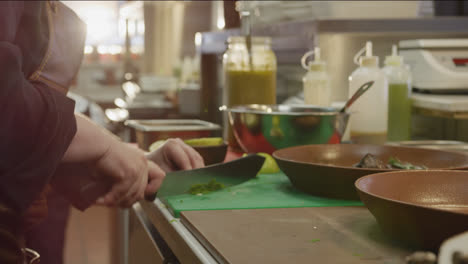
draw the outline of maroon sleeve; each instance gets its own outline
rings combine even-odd
[[[0,7],[0,198],[17,210],[24,211],[39,194],[48,182],[60,162],[76,131],[76,121],[74,117],[74,101],[42,84],[29,82],[24,75],[22,68],[23,57],[20,49],[13,41],[22,9],[22,4],[12,1],[2,3]]]

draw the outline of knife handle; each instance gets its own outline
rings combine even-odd
[[[109,191],[113,183],[109,180],[96,181],[97,177],[93,168],[85,163],[63,163],[57,168],[51,184],[57,192],[63,195],[73,206],[82,211],[94,204],[97,199]]]
[[[149,195],[145,194],[145,200],[148,201],[152,202],[156,199],[157,195],[157,192],[154,193]]]
[[[112,184],[112,180],[105,180],[97,181],[97,177],[93,169],[85,163],[75,164],[77,163],[65,163],[60,165],[55,174],[54,180],[51,182],[55,189],[65,197],[73,206],[82,211],[94,204],[97,199],[108,192],[111,188]],[[145,200],[149,201],[153,201],[156,199],[157,191],[153,194],[149,195],[145,195]]]

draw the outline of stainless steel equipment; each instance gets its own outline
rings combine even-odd
[[[277,57],[278,66],[277,83],[277,102],[281,103],[285,99],[302,91],[302,84],[301,79],[304,73],[300,65],[300,58],[307,51],[316,46],[320,47],[322,57],[327,60],[329,73],[332,77],[331,84],[332,101],[345,101],[348,97],[348,77],[355,67],[353,63],[353,56],[368,39],[374,43],[374,54],[382,58],[390,53],[392,44],[396,44],[401,40],[428,38],[468,38],[468,17],[452,17],[450,18],[440,18],[384,19],[335,19],[313,20],[283,23],[274,23],[252,28],[252,36],[272,36],[272,47]],[[220,32],[210,32],[202,34],[202,41],[199,50],[201,54],[202,102],[202,109],[208,109],[203,113],[203,119],[217,123],[221,123],[221,115],[216,110],[222,103],[223,86],[221,84],[221,56],[226,48],[225,42],[229,36],[240,35],[239,30],[227,30]]]
[[[440,150],[453,151],[468,152],[468,143],[459,141],[443,140],[413,140],[411,141],[407,141],[391,142],[387,143],[387,145],[396,146],[417,147],[422,148],[435,149]]]
[[[321,108],[309,106],[273,105],[246,105],[229,108],[225,107],[220,109],[228,112],[229,120],[237,140],[245,152],[262,152],[271,153],[276,150],[282,148],[300,145],[335,143],[339,143],[344,133],[349,118],[349,114],[340,112],[334,108]]]
[[[216,136],[221,130],[220,126],[212,123],[200,120],[191,120],[193,119],[186,120],[182,119],[180,120],[167,120],[129,120],[124,123],[133,130],[133,134],[139,147],[147,151],[149,147],[154,141],[170,138],[179,138],[183,139]]]
[[[413,79],[413,87],[422,90],[443,93],[461,91],[468,91],[468,39],[418,39],[416,40],[404,40],[399,42],[400,51],[400,55],[404,57],[406,63],[410,65]]]

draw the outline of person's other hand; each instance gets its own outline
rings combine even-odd
[[[99,158],[96,163],[96,168],[100,177],[111,177],[113,184],[110,191],[102,197],[97,200],[97,204],[111,206],[117,205],[123,207],[129,207],[134,203],[143,199],[145,194],[154,194],[160,186],[165,176],[165,172],[158,166],[149,160],[147,160],[143,151],[128,144],[115,140],[109,147],[102,157]]]
[[[167,172],[179,170],[189,170],[204,167],[204,163],[203,159],[198,152],[191,147],[186,144],[180,139],[169,139],[161,146],[156,150],[150,153],[146,154],[147,158],[152,161],[159,165],[160,168]]]

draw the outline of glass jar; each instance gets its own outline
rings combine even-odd
[[[251,47],[249,52],[247,42],[248,38],[236,36],[228,38],[228,48],[223,57],[223,65],[225,81],[225,92],[224,103],[229,107],[248,104],[276,104],[276,74],[277,66],[276,57],[271,48],[271,38],[265,37],[251,37]],[[236,142],[230,126],[229,126],[227,138],[230,146],[235,150],[240,150],[239,146]]]

